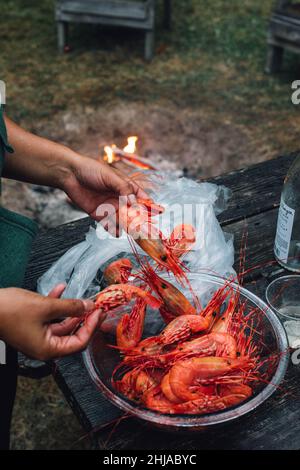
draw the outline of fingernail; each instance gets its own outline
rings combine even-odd
[[[86,312],[91,311],[95,309],[95,305],[93,301],[89,300],[83,300],[84,308]]]
[[[134,194],[130,194],[129,196],[128,194],[128,201],[132,204],[136,203],[137,201],[136,196]]]
[[[102,321],[101,316],[101,312],[99,310],[95,310],[89,317],[89,321],[94,322],[95,322],[95,324],[100,326],[102,322],[106,317],[106,314]]]
[[[103,323],[107,317],[107,313],[103,313],[99,312],[99,314],[98,321],[99,325]]]
[[[59,283],[56,287],[56,288],[60,287],[58,288],[64,288],[62,287],[66,288],[67,284],[66,282],[63,282]]]

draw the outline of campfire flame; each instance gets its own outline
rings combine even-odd
[[[104,149],[105,153],[104,158],[104,160],[108,162],[106,163],[112,164],[114,160],[114,153],[111,147],[109,146],[105,146]]]
[[[150,170],[156,170],[155,166],[149,160],[139,156],[136,152],[138,137],[136,136],[129,136],[127,139],[127,145],[122,149],[118,148],[115,144],[105,146],[104,149],[105,155],[104,153],[103,159],[109,164],[113,164],[118,161],[122,160],[122,162],[130,166],[137,168]]]
[[[136,151],[136,143],[138,139],[138,137],[136,136],[131,136],[127,138],[127,144],[123,149],[123,151],[130,154],[134,154]]]
[[[120,149],[114,144],[110,145],[112,146],[105,146],[104,149],[105,154],[103,158],[107,163],[111,164],[115,161],[118,161],[120,158]],[[135,154],[137,146],[136,145],[137,140],[138,142],[138,137],[136,136],[129,136],[127,139],[127,145],[123,148],[123,152],[126,154]]]

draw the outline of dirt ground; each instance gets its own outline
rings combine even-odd
[[[15,403],[11,434],[11,448],[16,450],[67,449],[89,449],[89,441],[88,436],[85,436],[83,431],[53,380],[52,377],[36,380],[20,377],[19,376],[17,397]]]
[[[117,105],[97,109],[87,108],[71,112],[62,113],[54,123],[50,123],[45,130],[42,125],[36,131],[40,134],[66,144],[83,154],[95,158],[100,158],[103,154],[103,146],[114,143],[121,147],[125,146],[127,135],[135,135],[139,136],[138,147],[139,154],[149,158],[163,168],[170,170],[184,170],[186,175],[195,178],[206,178],[266,159],[265,149],[257,149],[251,141],[246,127],[228,122],[220,121],[207,115],[201,110],[179,109],[172,105],[166,106],[155,104],[146,106],[138,103],[121,103]],[[65,198],[60,192],[12,181],[3,181],[3,199],[5,206],[38,220],[42,227],[47,228],[79,218],[81,214],[70,207]]]
[[[95,111],[88,109],[83,112],[63,114],[62,119],[66,134],[60,136],[61,140],[65,140],[67,135],[68,143],[84,154],[93,156],[101,153],[102,147],[108,143],[115,143],[123,147],[128,135],[139,135],[139,154],[151,157],[159,154],[165,159],[175,163],[178,168],[186,167],[188,174],[195,177],[208,176],[228,171],[233,168],[247,164],[260,158],[259,153],[252,157],[251,146],[245,130],[233,124],[221,122],[208,116],[201,110],[181,109],[168,103],[167,107],[163,104],[150,104],[146,105],[139,103],[120,103],[115,106],[99,108]]]

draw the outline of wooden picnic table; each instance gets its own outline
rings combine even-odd
[[[122,415],[120,411],[104,399],[90,378],[85,368],[80,353],[58,361],[55,368],[54,378],[83,427],[85,433],[90,433],[98,448],[112,450],[142,449],[173,450],[232,449],[300,449],[300,367],[290,363],[283,386],[256,410],[235,421],[200,432],[193,432],[182,434],[165,432],[132,418],[127,418],[120,421],[113,431],[111,423]],[[238,261],[241,238],[246,229],[248,235],[246,254],[246,266],[253,269],[245,278],[244,285],[264,298],[265,288],[269,281],[285,271],[275,263],[271,264],[273,258],[273,246],[281,191],[284,177],[296,154],[278,158],[208,180],[217,184],[224,184],[232,190],[233,194],[228,209],[219,216],[223,229],[234,234],[236,255]],[[31,260],[27,274],[25,287],[35,290],[37,278],[69,248],[83,239],[91,221],[87,218],[42,232],[35,241]]]

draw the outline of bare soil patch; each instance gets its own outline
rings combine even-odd
[[[68,145],[81,153],[94,158],[101,158],[104,145],[115,143],[120,147],[125,146],[127,135],[139,135],[139,154],[148,157],[166,170],[184,170],[187,175],[193,178],[206,178],[266,159],[264,155],[254,150],[246,131],[243,127],[213,119],[200,110],[180,109],[174,106],[133,104],[121,103],[117,105],[95,109],[87,107],[73,112],[65,112],[60,114],[55,121],[49,121],[48,125],[42,124],[36,126],[35,132]],[[3,185],[3,200],[6,207],[33,218],[44,228],[53,227],[79,218],[84,215],[70,206],[61,191],[10,181],[5,181]]]

